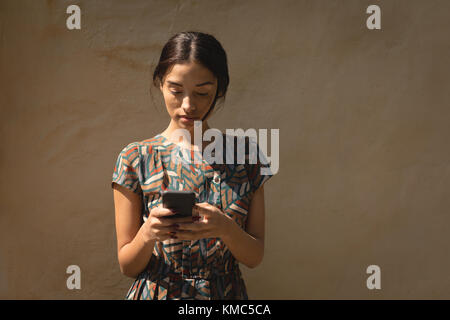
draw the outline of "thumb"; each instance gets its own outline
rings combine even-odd
[[[200,214],[207,217],[211,216],[211,215],[216,208],[217,210],[217,207],[208,203],[204,202],[205,203],[199,203],[195,205],[196,209],[199,213]]]

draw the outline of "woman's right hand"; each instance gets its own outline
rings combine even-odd
[[[161,203],[159,206],[152,208],[147,219],[141,227],[143,229],[142,234],[144,241],[146,244],[153,241],[163,241],[169,239],[176,239],[176,233],[180,223],[192,222],[194,218],[190,217],[174,218],[169,217],[177,213],[170,209],[163,207]]]

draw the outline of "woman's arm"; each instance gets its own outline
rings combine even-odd
[[[118,258],[121,272],[126,276],[134,278],[145,268],[152,254],[155,241],[145,242],[142,236],[141,219],[142,200],[140,196],[132,191],[118,184],[114,184],[115,222],[116,226],[117,242]]]
[[[222,237],[222,239],[233,255],[238,261],[244,264],[249,268],[253,268],[259,265],[262,261],[264,254],[265,219],[264,192],[263,186],[260,186],[254,193],[247,216],[247,222],[245,231],[236,223],[232,219],[227,216],[229,222]]]
[[[176,229],[175,224],[179,223],[192,222],[192,217],[180,218],[166,218],[176,213],[161,206],[153,208],[150,212],[146,221],[141,226],[142,204],[142,200],[141,196],[126,188],[118,184],[114,184],[115,221],[116,225],[118,257],[121,272],[125,275],[130,277],[135,278],[145,269],[152,255],[156,241],[163,241],[169,239]]]

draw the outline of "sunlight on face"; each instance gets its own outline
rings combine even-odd
[[[194,126],[194,120],[200,120],[205,116],[213,102],[217,89],[217,80],[213,73],[202,65],[195,62],[188,62],[190,63],[176,64],[171,67],[163,78],[163,82],[160,88],[163,94],[167,110],[171,118],[171,121],[174,127],[190,129]]]

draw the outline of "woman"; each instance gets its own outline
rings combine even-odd
[[[229,81],[226,53],[219,42],[212,35],[196,32],[182,32],[173,36],[164,47],[153,76],[153,84],[161,90],[171,122],[164,131],[149,139],[128,144],[119,154],[114,170],[112,184],[114,195],[118,256],[121,272],[136,279],[125,297],[131,299],[248,299],[245,285],[239,267],[239,262],[253,269],[262,261],[264,249],[264,183],[272,175],[261,175],[260,169],[263,165],[260,160],[255,164],[224,161],[218,163],[205,160],[194,144],[194,121],[201,121],[202,133],[209,129],[207,121],[210,117],[218,99],[224,100]],[[190,190],[196,193],[195,215],[187,218],[168,218],[175,213],[162,207],[160,195],[161,190]],[[180,128],[188,131],[192,139],[183,145],[172,134]],[[232,136],[223,135],[224,159],[226,154],[236,156],[236,149],[230,149]],[[187,162],[180,155],[187,150],[203,159],[197,163]],[[245,156],[248,160],[251,140],[246,140]]]

